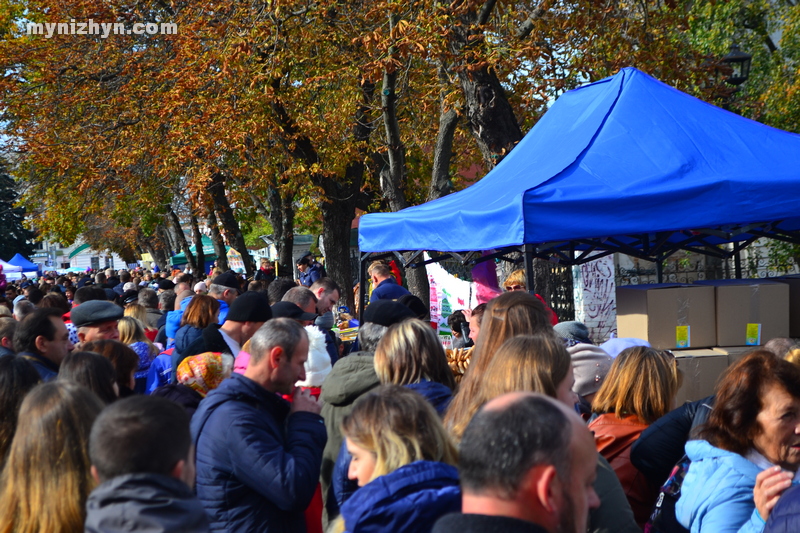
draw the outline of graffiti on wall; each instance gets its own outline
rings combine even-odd
[[[595,343],[601,343],[611,337],[612,333],[616,336],[616,312],[615,277],[614,260],[612,256],[607,256],[596,260],[573,267],[573,277],[574,285],[573,292],[575,304],[575,320],[582,322],[589,328],[590,334]]]

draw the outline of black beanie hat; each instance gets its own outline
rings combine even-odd
[[[230,306],[226,320],[238,322],[266,322],[272,318],[272,312],[267,298],[262,292],[248,291],[237,297]]]
[[[415,318],[416,316],[412,310],[398,301],[383,299],[369,304],[365,310],[363,318],[364,323],[374,323],[388,327],[409,318]]]

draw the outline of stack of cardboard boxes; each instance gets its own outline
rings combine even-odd
[[[728,366],[772,338],[790,336],[790,283],[754,279],[702,281],[691,285],[669,284],[623,286],[617,287],[617,328],[619,337],[634,337],[646,340],[655,348],[673,350],[683,374],[683,382],[678,394],[678,405],[711,395],[718,379]],[[797,294],[797,319],[800,324],[800,276],[794,281]]]

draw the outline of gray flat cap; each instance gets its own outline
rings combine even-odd
[[[118,320],[123,317],[124,310],[112,302],[99,300],[92,300],[79,305],[72,310],[70,316],[72,323],[77,327],[83,327],[110,321]]]

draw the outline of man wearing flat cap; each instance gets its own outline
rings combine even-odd
[[[123,309],[110,301],[92,300],[75,307],[71,312],[71,320],[77,329],[78,337],[81,345],[88,342],[103,340],[119,340],[118,321],[123,315]]]

